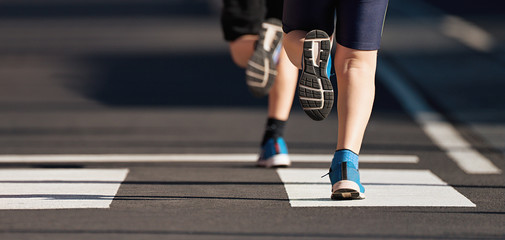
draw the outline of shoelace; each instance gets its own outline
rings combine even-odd
[[[329,169],[329,172],[320,177],[323,178],[331,173],[332,171],[331,167]]]

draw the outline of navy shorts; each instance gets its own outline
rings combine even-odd
[[[285,33],[296,30],[310,31],[316,29],[322,30],[331,35],[335,31],[336,42],[341,45],[350,48],[360,50],[375,50],[379,49],[381,40],[384,21],[388,3],[388,0],[316,0],[312,1],[306,0],[287,0],[284,2],[283,29]]]
[[[282,18],[283,0],[224,0],[221,15],[221,26],[225,40],[229,41],[233,41],[243,35],[249,34],[258,35],[261,28],[261,23],[268,18],[275,18],[281,20]]]

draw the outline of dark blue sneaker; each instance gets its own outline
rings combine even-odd
[[[360,181],[360,176],[358,168],[358,159],[357,155],[353,153],[349,150],[341,150],[335,152],[331,167],[330,168],[329,175],[332,186],[332,192],[331,199],[336,200],[340,200],[365,199],[365,190]],[[336,160],[339,159],[340,161]]]
[[[331,62],[331,42],[329,37],[323,30],[313,30],[306,34],[303,48],[302,71],[298,85],[299,99],[303,109],[308,116],[314,120],[319,121],[325,119],[331,111],[334,100],[334,93],[332,85],[329,78],[332,63]]]
[[[277,75],[277,65],[282,45],[282,38],[283,34],[281,21],[277,19],[268,19],[262,23],[258,41],[254,52],[248,62],[246,70],[246,82],[251,93],[256,97],[262,97],[268,94],[274,82]]]
[[[258,161],[257,162],[257,166],[260,167],[270,168],[273,167],[286,167],[290,166],[291,162],[289,158],[286,143],[282,137],[270,138],[263,146],[262,146]]]

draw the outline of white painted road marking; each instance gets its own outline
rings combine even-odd
[[[490,53],[497,47],[496,41],[493,36],[478,26],[459,17],[451,15],[447,15],[442,18],[441,27],[441,31],[446,35],[453,38],[466,45],[478,51]]]
[[[376,71],[380,78],[379,78],[393,94],[395,94],[399,101],[421,127],[427,136],[438,146],[445,151],[452,160],[464,171],[469,174],[500,174],[501,170],[497,167],[488,159],[473,148],[457,131],[443,116],[435,111],[421,96],[421,94],[412,87],[382,58]]]
[[[253,162],[257,160],[259,154],[75,154],[71,155],[0,155],[0,163],[45,163],[68,162]],[[417,163],[420,159],[414,155],[360,155],[360,162],[365,163]],[[315,162],[330,163],[334,155],[326,154],[290,154],[290,157],[293,162]]]
[[[126,177],[129,169],[5,169],[0,171],[0,209],[59,209],[82,208],[108,208],[118,190],[121,183]]]
[[[344,201],[335,201],[330,199],[331,191],[331,186],[328,177],[322,178],[320,176],[327,172],[327,169],[277,169],[278,174],[283,182],[292,207],[353,207],[355,206],[366,207],[473,207],[477,206],[468,199],[428,170],[398,170],[376,169],[360,169],[361,181],[365,188],[366,199],[362,200]]]

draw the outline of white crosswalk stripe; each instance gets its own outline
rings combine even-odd
[[[0,163],[30,163],[85,162],[255,162],[258,158],[258,154],[252,153],[248,154],[69,154],[23,155],[0,155]],[[365,154],[360,156],[360,162],[367,163],[417,163],[420,159],[414,155],[367,155]],[[326,154],[290,154],[290,157],[293,162],[315,162],[330,163],[334,155]]]
[[[129,169],[5,169],[0,171],[0,209],[58,209],[81,208],[108,208],[117,192],[121,183],[126,177]]]
[[[396,95],[400,102],[408,112],[420,126],[427,136],[439,147],[444,150],[447,154],[462,170],[468,174],[499,174],[503,171],[496,166],[487,158],[479,152],[468,142],[461,136],[453,125],[446,120],[444,116],[431,107],[418,91],[407,82],[385,59],[381,59],[377,73],[384,84],[389,88],[392,93]]]
[[[336,201],[330,199],[331,191],[331,185],[328,178],[320,178],[320,176],[327,172],[327,169],[278,169],[277,171],[284,184],[290,203],[292,207],[403,207],[476,207],[476,205],[428,170],[400,170],[378,169],[360,169],[361,181],[365,188],[366,199],[362,200],[344,201]]]
[[[428,170],[361,169],[362,182],[366,189],[367,199],[356,201],[330,201],[330,187],[329,180],[320,178],[328,169],[304,169],[290,168],[288,169],[278,169],[277,172],[284,185],[292,207],[348,207],[352,206],[371,207],[413,206],[420,207],[476,207],[473,203]],[[0,171],[0,209],[48,209],[71,208],[108,208],[129,170],[125,169],[5,169]],[[122,154],[107,154],[79,155],[6,155],[0,156],[0,162],[37,163],[101,162],[255,162],[257,154],[140,154],[136,155]],[[416,164],[420,159],[415,155],[361,155],[360,162],[368,163],[401,163]],[[330,163],[332,156],[328,154],[290,154],[291,159],[296,162]]]

